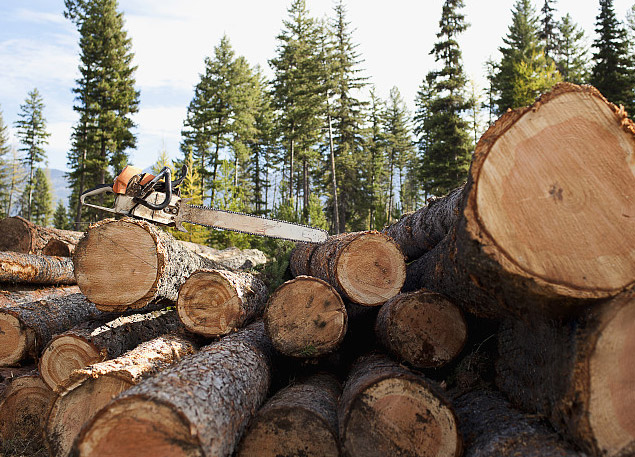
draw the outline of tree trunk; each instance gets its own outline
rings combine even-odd
[[[340,453],[338,439],[337,414],[337,403],[342,389],[335,376],[324,374],[318,374],[282,390],[272,397],[258,412],[252,421],[241,442],[236,457],[251,457],[255,456],[266,457],[293,456],[316,457],[338,457]]]
[[[222,270],[200,270],[193,273],[180,288],[177,303],[178,316],[185,327],[192,332],[210,337],[225,335],[242,327],[261,315],[265,307],[268,291],[264,283],[249,273],[245,272],[233,272]]]
[[[496,385],[517,405],[523,409],[545,415],[557,430],[567,435],[591,454],[610,457],[632,455],[635,451],[635,392],[632,387],[635,373],[632,357],[635,346],[635,296],[625,295],[588,311],[578,319],[563,322],[534,319],[530,324],[508,319],[502,326],[499,338],[499,359],[497,363]]]
[[[346,333],[347,327],[347,314],[343,301],[334,288],[324,281],[317,278],[306,276],[300,276],[281,285],[270,297],[264,315],[264,319],[266,331],[274,346],[281,353],[294,357],[316,357],[334,351],[341,343]]]
[[[446,456],[457,457],[461,455],[462,447],[454,413],[449,404],[438,390],[421,376],[417,375],[382,355],[374,354],[358,359],[353,367],[345,384],[339,407],[339,420],[341,444],[346,455],[352,457],[416,456],[435,457]]]
[[[24,283],[35,284],[46,284],[50,285],[55,284],[61,285],[62,284],[71,285],[76,283],[73,268],[73,263],[70,258],[46,256],[27,254],[12,252],[0,252],[0,282]]]
[[[229,247],[222,250],[217,249],[196,243],[178,240],[180,244],[201,256],[217,262],[224,268],[233,270],[240,269],[249,269],[267,262],[265,254],[261,251],[257,249],[239,249],[235,247]]]
[[[46,431],[46,439],[50,454],[58,457],[67,456],[76,437],[83,426],[94,417],[96,413],[118,395],[141,381],[156,374],[174,364],[185,356],[195,352],[195,347],[191,341],[179,335],[163,335],[140,345],[118,358],[94,364],[85,368],[74,371],[65,388],[59,395],[50,409]]]
[[[382,306],[377,317],[375,331],[377,337],[384,346],[399,359],[404,360],[416,368],[437,368],[444,365],[452,360],[461,352],[467,337],[467,328],[465,320],[459,308],[440,294],[423,290],[416,292],[400,294],[392,298]]]
[[[295,247],[292,251],[290,257],[289,265],[291,273],[294,277],[301,276],[299,275],[313,276],[310,269],[311,263],[311,258],[313,254],[318,246],[317,244],[309,243],[297,243]]]
[[[196,254],[181,245],[171,235],[144,221],[126,218],[121,220],[104,220],[93,225],[79,243],[73,257],[78,285],[87,298],[100,309],[106,311],[123,311],[129,308],[138,309],[156,299],[177,300],[178,289],[193,272],[200,269],[211,269],[220,268],[217,263]]]
[[[174,367],[130,389],[101,411],[84,427],[75,443],[73,455],[92,456],[115,455],[119,456],[152,457],[160,455],[205,456],[223,457],[232,455],[249,420],[265,399],[270,384],[272,347],[260,322],[228,336],[185,359]]]
[[[403,255],[393,240],[381,233],[374,231],[367,231],[342,234],[330,237],[315,249],[311,258],[310,270],[311,274],[330,283],[341,295],[356,303],[368,306],[378,306],[398,294],[404,282],[406,269]]]
[[[423,287],[443,293],[474,313],[486,317],[495,317],[507,314],[523,316],[533,312],[560,315],[581,309],[592,301],[613,297],[635,285],[635,232],[630,221],[635,213],[635,176],[632,172],[632,158],[635,153],[635,127],[623,111],[608,102],[594,88],[563,83],[541,98],[531,107],[506,113],[481,139],[475,152],[468,181],[464,189],[460,209],[461,217],[442,242],[409,266],[405,290],[413,290]]]
[[[0,306],[9,306],[41,300],[47,300],[55,298],[62,297],[73,294],[80,293],[79,286],[34,286],[26,284],[18,285],[0,284]]]
[[[28,254],[70,257],[75,247],[83,233],[79,232],[39,226],[21,217],[17,216],[7,218],[0,221],[0,231],[3,235],[0,239],[0,251],[11,251]]]
[[[38,367],[43,380],[55,391],[61,390],[74,370],[82,368],[92,364],[116,357],[146,341],[166,333],[180,331],[182,327],[175,310],[160,310],[144,314],[133,314],[119,317],[109,321],[102,319],[87,322],[55,336],[43,350]]]
[[[51,339],[54,335],[65,331],[87,320],[104,316],[83,294],[74,294],[68,296],[0,308],[0,366],[13,365],[28,357],[37,357],[40,351]]]
[[[412,213],[405,215],[399,220],[382,231],[394,240],[403,252],[407,261],[415,260],[438,244],[456,223],[459,217],[459,206],[461,201],[463,186],[450,192],[445,197],[433,199],[424,207]]]
[[[17,378],[24,375],[29,374],[37,369],[34,364],[18,367],[0,367],[0,398],[2,398],[2,394],[11,383],[13,381]]]
[[[585,457],[585,454],[576,451],[567,444],[546,424],[541,421],[537,416],[524,414],[512,408],[500,393],[490,390],[479,389],[462,394],[453,400],[453,405],[458,418],[465,445],[464,457],[507,457],[512,456],[535,457]]]

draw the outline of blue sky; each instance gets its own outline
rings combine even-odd
[[[135,117],[138,148],[130,152],[132,164],[143,167],[151,165],[164,147],[171,157],[177,157],[182,123],[206,56],[210,56],[225,32],[228,36],[237,54],[244,55],[252,65],[258,64],[271,76],[268,62],[275,54],[276,36],[281,30],[291,0],[182,0],[178,2],[163,0],[119,0],[119,8],[124,14],[135,57],[137,87],[141,93],[140,111]],[[28,92],[37,86],[46,104],[44,112],[51,135],[47,148],[49,167],[65,170],[72,125],[76,122],[72,91],[78,72],[78,35],[73,25],[63,17],[64,0],[0,0],[0,104],[5,124],[12,128]],[[411,110],[418,86],[427,72],[434,68],[434,61],[428,54],[435,40],[443,0],[347,0],[345,4],[363,62],[364,73],[376,87],[379,96],[386,98],[392,86],[397,86]],[[467,74],[480,86],[484,85],[483,63],[490,57],[498,58],[498,49],[510,23],[513,0],[489,1],[466,0],[465,14],[471,26],[461,39]],[[558,14],[571,13],[575,21],[586,30],[590,44],[594,37],[593,28],[598,6],[598,1],[560,0],[557,4]],[[314,17],[330,16],[334,2],[330,0],[307,0],[307,6]],[[619,18],[623,19],[634,0],[615,0],[614,5]]]

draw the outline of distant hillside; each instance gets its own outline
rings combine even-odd
[[[49,177],[51,182],[52,192],[52,196],[53,206],[56,207],[58,202],[58,200],[62,200],[65,206],[68,206],[68,201],[70,196],[71,190],[68,186],[67,180],[65,176],[66,171],[55,169],[49,168]]]

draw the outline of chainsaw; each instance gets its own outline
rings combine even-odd
[[[187,167],[183,166],[180,177],[173,181],[170,168],[164,167],[156,176],[146,173],[137,167],[127,166],[115,179],[113,185],[103,184],[85,192],[80,197],[80,203],[85,206],[119,215],[143,219],[161,225],[172,226],[181,231],[186,232],[182,224],[189,223],[225,230],[302,242],[319,243],[326,240],[328,233],[324,230],[290,222],[277,220],[238,212],[188,204],[189,199],[180,197],[179,187],[187,174]],[[115,193],[114,207],[109,208],[85,202],[87,197],[94,197],[106,193]]]

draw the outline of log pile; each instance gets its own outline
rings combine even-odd
[[[487,131],[477,145],[467,183],[380,232],[339,233],[320,245],[299,243],[291,254],[288,280],[272,291],[255,273],[237,271],[209,258],[206,247],[187,246],[146,222],[128,219],[99,221],[74,246],[72,271],[81,292],[52,286],[12,285],[0,297],[0,363],[26,366],[35,357],[41,374],[0,380],[0,435],[6,441],[21,432],[45,436],[50,455],[95,456],[360,456],[509,457],[513,456],[622,457],[635,455],[635,372],[631,363],[635,336],[635,127],[622,110],[610,104],[592,87],[560,84],[529,108],[508,112]],[[46,258],[41,251],[9,254]]]

